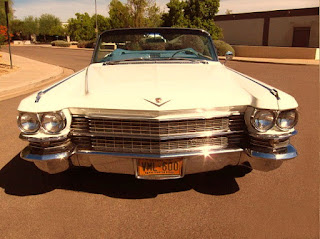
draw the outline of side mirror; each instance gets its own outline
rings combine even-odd
[[[233,58],[233,53],[231,51],[227,51],[225,55],[225,63],[223,64],[226,64],[226,62],[232,60]]]

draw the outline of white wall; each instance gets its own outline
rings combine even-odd
[[[309,46],[311,47],[318,48],[319,46],[319,16],[301,16],[297,17],[288,17],[270,18],[269,39],[269,46],[286,46],[291,47],[292,45],[293,33],[294,27],[311,27]]]
[[[217,21],[214,23],[223,29],[224,40],[223,40],[230,44],[237,45],[247,45],[258,46],[262,45],[263,31],[264,19],[247,19],[243,20],[235,20]]]

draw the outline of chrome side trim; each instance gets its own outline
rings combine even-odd
[[[75,73],[61,81],[57,83],[42,91],[38,92],[37,97],[36,95],[35,103],[38,103],[40,101],[41,97],[49,91],[61,84],[70,79],[74,76],[82,72],[83,71],[84,71],[84,69]]]
[[[286,146],[287,152],[282,154],[272,153],[265,153],[252,150],[248,149],[246,151],[249,155],[249,156],[261,158],[272,160],[283,160],[292,159],[298,156],[296,149],[291,145]]]
[[[41,98],[44,93],[45,92],[42,91],[38,92],[37,97],[36,95],[35,103],[38,103],[39,102]]]
[[[241,152],[244,150],[241,148],[233,148],[231,149],[211,150],[209,150],[205,152],[198,152],[200,151],[194,152],[189,152],[177,153],[161,155],[155,154],[144,154],[124,153],[105,152],[86,150],[77,150],[76,153],[81,154],[95,154],[101,155],[116,156],[123,157],[144,158],[149,158],[160,159],[167,158],[180,157],[195,156],[207,154],[209,155],[212,154],[217,154],[228,153],[237,152]]]
[[[129,135],[122,135],[120,136],[116,134],[98,133],[77,132],[73,131],[71,132],[72,136],[91,137],[100,137],[98,136],[105,137],[105,136],[110,137],[131,138],[140,139],[152,139],[163,140],[178,139],[199,138],[204,137],[221,136],[233,134],[243,133],[244,131],[243,130],[239,131],[235,131],[227,130],[229,131],[220,130],[222,131],[218,130],[217,131],[213,131],[197,132],[190,134],[181,134],[166,136],[145,136],[133,135],[135,136]]]
[[[232,71],[237,74],[242,76],[247,79],[261,86],[266,89],[278,100],[280,100],[280,98],[278,94],[278,91],[276,89],[267,87],[267,86],[246,75],[235,70],[231,68],[227,67],[230,71]]]

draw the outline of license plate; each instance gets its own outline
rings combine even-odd
[[[137,168],[138,176],[148,176],[167,175],[180,176],[182,172],[182,168],[183,160],[181,159],[165,159],[161,160],[157,159],[137,159]]]

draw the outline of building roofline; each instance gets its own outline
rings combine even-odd
[[[268,18],[285,17],[302,16],[319,15],[319,7],[314,7],[312,8],[292,9],[283,10],[279,10],[269,11],[259,12],[243,13],[235,14],[219,15],[215,16],[214,21],[238,20],[250,19],[263,18]]]

